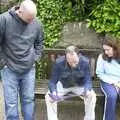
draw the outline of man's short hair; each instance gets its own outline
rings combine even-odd
[[[65,51],[66,55],[67,53],[71,53],[76,52],[78,55],[79,51],[78,47],[74,46],[75,45],[71,45],[67,47]]]

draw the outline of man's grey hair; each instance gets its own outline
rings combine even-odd
[[[78,55],[79,51],[78,47],[74,46],[75,45],[71,45],[67,47],[65,51],[66,55],[67,53],[71,53],[76,52]]]

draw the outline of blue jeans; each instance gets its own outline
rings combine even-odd
[[[105,99],[104,112],[103,120],[116,120],[116,105],[118,94],[116,88],[112,85],[101,81],[101,84],[102,90],[105,95]]]
[[[12,71],[7,67],[5,66],[1,72],[1,76],[3,83],[4,94],[5,104],[6,120],[19,120],[18,103],[18,94],[20,97],[21,109],[24,120],[34,120],[34,97],[35,81],[35,67],[33,67],[27,72],[23,74],[18,74]]]

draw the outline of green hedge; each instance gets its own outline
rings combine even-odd
[[[54,47],[54,45],[59,39],[61,34],[61,30],[63,26],[66,22],[79,21],[83,20],[90,17],[89,16],[90,12],[99,4],[104,0],[101,0],[69,0],[37,0],[36,3],[37,3],[38,15],[39,18],[42,22],[44,26],[45,38],[45,47]]]
[[[74,20],[74,17],[72,13],[72,5],[70,1],[66,4],[62,1],[64,0],[39,0],[37,1],[38,15],[39,19],[41,20],[44,26],[45,40],[45,45],[46,47],[50,47],[54,45],[55,42],[57,42],[59,37],[60,37],[61,31],[62,26],[65,22]]]
[[[97,33],[101,33],[105,34],[107,33],[112,34],[110,35],[117,37],[115,38],[120,39],[120,1],[118,0],[105,0],[105,2],[97,6],[96,9],[93,10],[91,14],[91,19],[88,20],[88,26],[91,27],[95,29]]]

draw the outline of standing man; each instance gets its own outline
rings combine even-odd
[[[36,5],[30,0],[24,0],[20,5],[20,7],[14,8],[0,15],[0,63],[3,68],[1,71],[1,76],[3,83],[4,90],[5,104],[6,119],[9,120],[19,120],[18,107],[18,93],[19,93],[21,104],[21,108],[24,120],[34,120],[34,98],[35,78],[35,61],[38,61],[41,56],[41,54],[43,47],[43,32],[41,24],[35,19],[37,12]]]
[[[66,48],[66,54],[65,56],[58,59],[56,61],[55,65],[54,65],[51,77],[49,84],[49,90],[46,95],[45,97],[47,108],[48,120],[58,120],[57,113],[57,102],[66,99],[66,95],[71,92],[75,95],[82,97],[84,99],[85,109],[85,113],[84,120],[95,120],[95,109],[96,99],[96,95],[92,88],[91,77],[89,67],[89,63],[88,59],[81,54],[78,54],[78,48],[77,48],[74,46],[70,46]],[[72,96],[67,96],[70,97]]]

